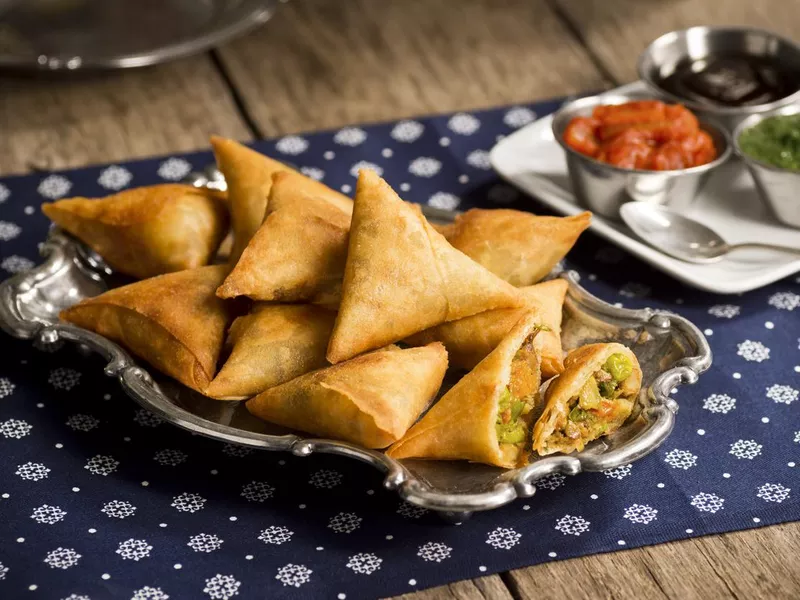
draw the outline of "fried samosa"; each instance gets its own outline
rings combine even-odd
[[[212,136],[211,141],[217,164],[226,181],[234,236],[233,247],[230,254],[230,263],[235,264],[264,219],[273,174],[282,171],[290,172],[295,176],[297,186],[312,195],[323,198],[349,214],[352,210],[352,201],[345,196],[312,179],[301,174],[280,162],[229,139]]]
[[[452,245],[499,277],[518,287],[529,286],[542,280],[570,250],[580,235],[590,225],[591,213],[587,212],[567,217],[538,216],[525,212],[507,209],[472,209],[456,217],[453,224],[440,227],[440,231]]]
[[[93,298],[89,298],[61,312],[61,320],[95,332],[120,344],[161,371],[189,387],[201,392],[206,388],[214,376],[226,329],[232,318],[230,308],[213,293],[225,276],[227,269],[226,265],[214,265],[162,275],[111,290]]]
[[[333,307],[338,305],[347,252],[348,234],[350,226],[350,216],[323,199],[309,195],[295,185],[297,176],[282,172],[274,175],[266,218],[245,249],[235,267],[217,292],[220,297],[227,298],[243,295],[262,301],[291,302],[306,301]]]
[[[246,405],[250,412],[263,420],[317,435],[352,442],[368,448],[384,448],[402,437],[437,394],[447,367],[447,354],[442,344],[434,343],[424,347],[404,349],[392,346],[374,351],[345,362],[301,376],[287,383],[270,389],[248,401]]]
[[[221,194],[181,184],[163,184],[126,190],[100,199],[76,197],[42,205],[42,212],[56,224],[85,243],[101,256],[110,267],[122,273],[141,279],[172,272],[203,266],[211,262],[228,228],[227,208]]]
[[[541,380],[538,351],[534,341],[539,331],[539,317],[532,312],[522,318],[496,348],[444,395],[404,437],[387,451],[387,455],[394,458],[413,458],[474,461],[505,468],[514,468],[527,463],[527,450],[530,446],[530,428],[540,403],[539,390]]]
[[[230,349],[230,354],[218,374],[205,391],[206,396],[224,400],[239,400],[252,397],[261,392],[328,364],[325,357],[328,340],[333,327],[335,313],[328,310],[310,305],[278,305],[256,304],[246,316],[238,317],[230,327],[226,344]]]
[[[565,361],[565,371],[551,382],[545,394],[545,409],[534,427],[533,440],[533,449],[541,455],[563,452],[581,451],[591,441],[614,432],[627,420],[637,400],[642,380],[642,372],[636,357],[627,347],[617,343],[597,343],[578,348],[569,353]]]
[[[524,305],[522,295],[511,285],[501,280],[448,244],[444,238],[432,228],[419,209],[402,201],[386,182],[373,171],[364,168],[359,174],[349,240],[340,307],[327,355],[329,361],[335,363],[399,340],[440,323],[466,317],[485,310]]]
[[[435,341],[441,341],[447,349],[451,366],[470,370],[494,350],[515,324],[529,311],[538,314],[543,329],[536,337],[535,343],[541,354],[541,370],[543,379],[547,379],[563,371],[563,354],[560,336],[562,317],[562,308],[568,287],[567,280],[557,279],[519,289],[526,300],[526,308],[500,309],[482,312],[466,318],[444,323],[409,337],[405,341],[412,345],[426,344]]]

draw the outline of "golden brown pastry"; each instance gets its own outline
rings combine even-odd
[[[349,441],[368,448],[384,448],[400,438],[437,395],[447,367],[447,356],[442,344],[435,343],[421,348],[400,349],[394,346],[381,349],[333,366],[307,374],[266,391],[247,402],[248,410],[261,419],[287,427],[308,432],[320,436]]]
[[[131,189],[100,199],[76,197],[42,205],[42,212],[57,225],[81,240],[101,256],[109,266],[118,271],[142,279],[166,273],[203,266],[211,262],[228,228],[227,208],[220,194],[181,184],[164,184]]]
[[[498,309],[479,313],[466,318],[444,323],[409,337],[405,341],[412,345],[428,344],[432,341],[441,341],[447,349],[451,365],[465,369],[472,369],[495,348],[524,314],[531,311],[537,314],[544,329],[536,336],[535,345],[540,350],[542,378],[547,379],[563,371],[563,351],[560,337],[563,305],[568,286],[567,280],[556,279],[520,289],[526,300],[526,308]]]
[[[627,347],[617,343],[597,343],[578,348],[569,353],[566,359],[564,372],[551,382],[545,394],[545,410],[535,425],[533,437],[533,449],[541,455],[582,450],[588,442],[616,431],[630,415],[639,393],[642,379],[642,372],[636,357]]]
[[[539,388],[541,381],[538,351],[533,343],[539,330],[538,315],[528,314],[521,319],[494,350],[445,394],[407,434],[387,451],[387,455],[394,458],[415,458],[449,460],[467,460],[507,468],[514,468],[527,463],[527,450],[530,446],[530,430],[533,417],[539,403]]]
[[[419,209],[402,201],[386,182],[371,170],[362,170],[358,179],[340,307],[327,355],[329,361],[335,363],[399,340],[440,323],[465,317],[489,309],[523,305],[521,294],[509,284],[496,277],[454,248],[430,226]]]
[[[62,320],[95,332],[120,344],[161,371],[189,387],[202,392],[208,385],[214,376],[226,329],[232,318],[231,311],[224,301],[215,296],[214,291],[224,277],[227,269],[226,265],[215,265],[162,275],[117,288],[81,302],[61,312],[60,316]]]
[[[274,175],[266,218],[245,249],[235,267],[217,292],[220,297],[227,298],[243,295],[262,301],[291,302],[305,301],[332,306],[338,306],[346,258],[350,216],[323,199],[309,195],[296,185],[297,176],[282,172]]]
[[[587,212],[567,217],[538,216],[525,212],[507,209],[472,209],[457,216],[454,223],[439,228],[451,244],[501,278],[516,286],[529,286],[543,279],[567,253],[590,223],[591,213]]]
[[[226,400],[239,400],[252,397],[265,390],[327,365],[325,354],[336,313],[310,305],[279,305],[255,304],[248,315],[239,317],[234,321],[229,330],[226,345],[230,347],[230,354],[219,372],[205,391],[206,396]]]
[[[310,178],[306,177],[282,163],[229,139],[212,136],[211,141],[218,167],[225,177],[228,188],[228,199],[230,207],[234,240],[230,256],[230,264],[235,264],[241,254],[262,223],[272,182],[272,175],[281,171],[291,172],[297,179],[297,185],[305,191],[315,196],[321,197],[348,213],[352,211],[352,201],[345,196]]]

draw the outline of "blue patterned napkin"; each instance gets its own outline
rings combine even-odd
[[[568,266],[579,271],[588,290],[609,301],[633,308],[648,306],[678,311],[705,330],[715,354],[714,366],[695,387],[684,387],[675,395],[681,406],[674,433],[659,450],[631,466],[573,477],[554,474],[539,482],[537,494],[454,527],[382,489],[380,474],[366,466],[337,457],[300,458],[228,446],[175,429],[139,408],[102,374],[102,360],[78,353],[75,347],[38,347],[3,336],[0,385],[0,598],[175,600],[182,599],[313,598],[350,599],[386,596],[546,561],[800,519],[800,413],[800,280],[793,278],[742,296],[722,297],[690,290],[587,232],[569,257]],[[556,101],[536,105],[421,119],[259,142],[256,149],[301,166],[303,172],[349,194],[360,166],[374,167],[407,199],[440,207],[505,206],[543,212],[542,206],[499,181],[489,168],[488,150],[500,137],[557,108]],[[7,179],[0,182],[0,267],[10,274],[33,266],[49,225],[37,208],[42,201],[72,195],[99,196],[130,186],[177,180],[213,161],[209,152]]]

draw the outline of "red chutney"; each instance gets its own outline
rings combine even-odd
[[[643,100],[617,105],[596,106],[591,117],[576,117],[571,120],[564,131],[564,142],[576,151],[600,161],[622,168],[649,170],[673,170],[694,167],[713,161],[717,156],[717,150],[711,137],[704,131],[700,130],[696,116],[682,105],[670,105],[654,100]]]

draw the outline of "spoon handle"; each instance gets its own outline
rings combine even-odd
[[[741,249],[762,249],[786,252],[798,255],[800,255],[800,248],[779,245],[755,242],[749,242],[745,243],[733,244],[729,245],[729,251]]]

